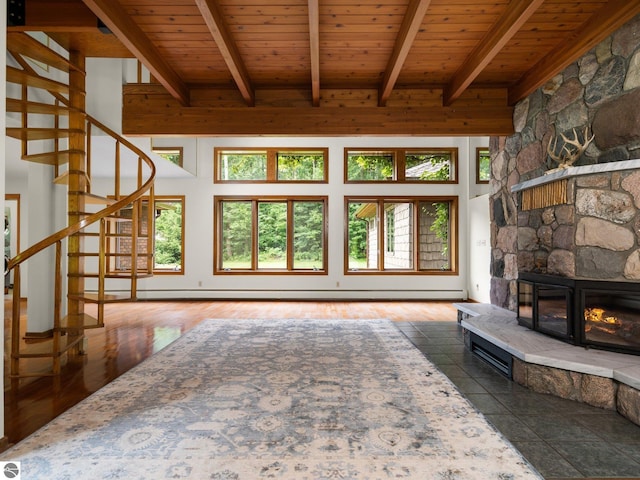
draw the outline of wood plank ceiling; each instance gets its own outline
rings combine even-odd
[[[625,0],[383,0],[370,1],[332,0],[27,0],[26,25],[12,29],[49,31],[59,41],[85,51],[88,56],[123,56],[125,48],[151,72],[155,83],[124,86],[123,133],[134,135],[498,135],[511,134],[513,106],[640,12],[640,2]],[[96,16],[109,28],[112,36],[97,32]]]

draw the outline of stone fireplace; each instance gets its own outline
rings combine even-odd
[[[515,313],[522,302],[519,285],[529,275],[548,276],[568,284],[568,292],[542,290],[543,307],[550,307],[553,302],[543,300],[558,296],[566,305],[567,315],[578,315],[584,332],[577,331],[574,323],[561,326],[558,319],[531,319],[544,333],[577,344],[583,341],[590,348],[613,342],[612,350],[636,353],[634,345],[621,345],[616,341],[602,341],[599,333],[623,328],[616,320],[610,325],[594,325],[595,320],[583,320],[585,306],[576,307],[575,291],[581,299],[587,292],[605,306],[589,305],[593,309],[602,308],[604,318],[614,317],[606,311],[618,308],[621,298],[614,302],[596,292],[616,283],[640,292],[640,142],[640,16],[638,16],[516,105],[514,111],[514,135],[507,137],[492,137],[490,141],[491,162],[490,201],[491,233],[491,304]],[[565,166],[554,161],[573,148],[572,140],[585,147]],[[635,384],[624,393],[635,405],[636,418],[640,418],[640,392]],[[583,289],[589,283],[599,288]],[[625,323],[624,328],[636,328]]]

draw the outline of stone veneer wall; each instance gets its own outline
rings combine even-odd
[[[519,271],[530,271],[571,277],[638,281],[640,277],[640,172],[635,170],[591,175],[569,179],[567,204],[525,212],[518,212],[518,195],[511,192],[511,187],[521,182],[542,176],[548,170],[557,167],[547,154],[547,147],[552,139],[563,133],[570,138],[577,134],[582,139],[585,128],[596,138],[575,165],[587,165],[640,158],[640,16],[638,16],[527,98],[517,104],[514,113],[515,135],[508,137],[492,137],[490,143],[492,161],[491,174],[491,241],[492,247],[491,270],[491,303],[515,311],[517,304],[517,279]]]

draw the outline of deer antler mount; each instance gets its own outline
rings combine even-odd
[[[575,128],[573,130],[573,138],[569,139],[563,134],[559,134],[564,143],[558,153],[556,153],[558,145],[558,136],[548,142],[547,152],[551,158],[558,164],[557,168],[547,171],[546,174],[559,170],[566,169],[573,165],[580,157],[594,139],[595,135],[588,136],[588,126],[586,126],[583,133],[579,135]],[[583,139],[580,140],[580,135]]]

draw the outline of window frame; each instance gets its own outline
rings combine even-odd
[[[267,147],[263,148],[255,147],[246,148],[242,147],[214,147],[214,183],[245,184],[260,183],[258,184],[273,183],[286,184],[290,183],[299,184],[324,184],[328,183],[329,173],[329,162],[328,147],[293,147],[279,148]],[[323,178],[319,180],[282,180],[278,179],[278,153],[303,153],[305,152],[312,152],[321,153],[323,157]],[[233,180],[226,180],[221,178],[221,165],[220,158],[222,154],[235,152],[259,153],[264,152],[267,158],[267,163],[265,175],[265,179]]]
[[[213,275],[328,275],[328,228],[329,224],[328,215],[329,200],[328,196],[305,196],[301,195],[281,196],[266,196],[225,195],[214,197],[213,216],[214,235],[213,242]],[[226,269],[222,267],[222,207],[225,202],[235,202],[252,201],[251,213],[252,217],[251,228],[251,241],[252,245],[251,260],[251,268]],[[258,268],[258,205],[262,202],[287,202],[287,215],[286,262],[286,269],[274,269]],[[322,235],[322,268],[316,269],[294,269],[294,229],[295,225],[294,220],[293,206],[294,202],[318,202],[323,204]]]
[[[184,163],[184,151],[183,147],[153,146],[151,152],[163,158],[173,164],[182,168]],[[174,163],[162,156],[169,153],[175,153],[176,151],[179,156],[179,163]]]
[[[458,236],[459,226],[459,197],[455,195],[429,196],[412,196],[408,197],[394,196],[353,196],[344,196],[344,257],[343,262],[345,275],[419,275],[452,276],[459,274],[459,240]],[[450,205],[449,240],[449,262],[450,266],[449,270],[431,269],[420,269],[419,257],[420,251],[419,205],[424,202],[443,203],[447,201]],[[365,203],[376,204],[377,244],[377,262],[378,268],[354,269],[349,268],[349,203]],[[413,217],[414,227],[412,233],[413,243],[412,247],[413,267],[405,269],[384,269],[386,232],[385,209],[385,204],[413,203]]]
[[[456,184],[459,182],[458,175],[458,161],[459,153],[457,147],[392,148],[356,147],[344,147],[344,184],[362,184],[366,183],[385,184],[401,183],[408,184]],[[436,153],[450,153],[451,159],[452,178],[448,180],[410,180],[406,179],[406,158],[407,154]],[[351,180],[348,178],[349,174],[349,155],[356,152],[369,152],[372,154],[390,154],[393,159],[393,168],[392,178],[387,180]]]
[[[180,269],[179,271],[167,269],[157,268],[155,260],[156,254],[156,244],[155,237],[158,231],[154,231],[154,255],[153,259],[154,263],[153,270],[154,275],[185,275],[185,233],[186,215],[185,202],[186,200],[185,195],[154,195],[154,204],[165,202],[180,202],[182,207],[181,208],[181,250]],[[154,229],[156,229],[156,223],[154,220]]]
[[[153,263],[151,270],[153,275],[185,275],[185,225],[186,221],[185,212],[185,195],[154,195],[154,206],[160,202],[181,202],[182,206],[181,233],[181,255],[180,270],[156,268],[155,263],[155,258],[156,254],[155,247],[156,225],[155,218],[153,224],[154,227],[153,238],[143,232],[143,225],[149,225],[149,221],[140,219],[138,226],[138,239],[146,239],[147,251],[145,255],[149,255],[148,248],[150,242],[153,246],[153,253],[150,258]],[[108,222],[108,234],[115,234],[107,245],[107,254],[113,257],[107,266],[107,273],[122,272],[131,272],[131,267],[124,269],[114,268],[113,264],[118,262],[118,257],[123,256],[130,255],[130,253],[122,253],[119,240],[120,232],[117,231],[119,222]],[[143,206],[146,203],[148,211],[149,196],[145,196],[141,198]],[[143,271],[138,267],[137,272]],[[144,270],[148,271],[148,267]]]
[[[490,173],[491,164],[490,157],[490,151],[488,147],[476,147],[476,159],[475,163],[476,169],[476,184],[488,184],[490,180],[482,180],[480,177],[480,169],[481,157],[482,157],[481,153],[486,151],[489,158],[489,175]]]

